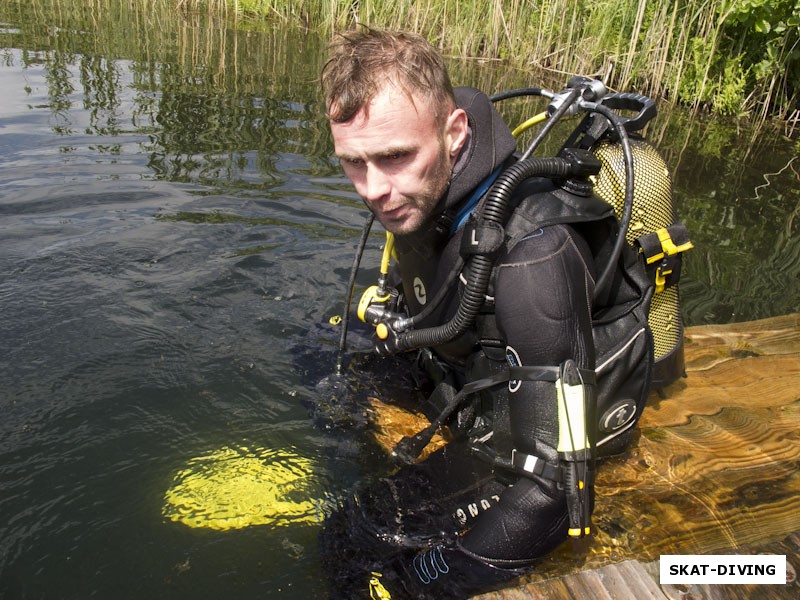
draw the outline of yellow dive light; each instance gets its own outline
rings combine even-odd
[[[165,504],[161,512],[165,518],[195,528],[226,530],[260,525],[281,526],[319,523],[322,518],[321,502],[311,496],[311,475],[313,471],[311,461],[289,449],[273,449],[241,446],[231,447],[227,446],[190,460],[185,468],[176,473],[171,486],[165,494]]]

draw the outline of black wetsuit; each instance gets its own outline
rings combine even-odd
[[[476,437],[498,452],[518,452],[557,465],[558,423],[555,385],[545,381],[512,381],[503,386],[506,393],[474,401],[461,426],[463,434],[422,463],[403,467],[398,473],[362,489],[328,520],[322,538],[334,598],[370,597],[369,580],[374,578],[395,598],[464,598],[512,577],[563,542],[567,534],[567,506],[564,493],[553,479],[532,475],[520,476],[512,471],[499,475],[471,450]],[[504,367],[506,361],[522,365],[557,365],[570,358],[581,368],[595,369],[591,311],[595,272],[588,244],[573,226],[559,223],[533,228],[516,238],[510,251],[498,257],[485,313],[474,330],[434,350],[448,368],[444,375],[458,386]],[[396,250],[406,303],[410,314],[418,314],[446,286],[446,298],[420,326],[439,325],[455,313],[462,284],[454,270],[464,229],[460,225],[474,189],[513,158],[514,139],[486,96],[472,89],[457,89],[457,102],[469,115],[470,135],[455,168],[449,191],[440,203],[438,216],[424,231],[396,239]],[[514,204],[553,200],[553,193],[566,194],[548,181],[531,180],[519,187]]]

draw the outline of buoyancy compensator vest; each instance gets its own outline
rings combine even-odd
[[[515,207],[505,227],[505,251],[510,251],[517,242],[536,228],[559,222],[574,226],[589,244],[598,270],[604,274],[599,279],[592,308],[592,331],[596,355],[596,451],[599,458],[620,453],[626,449],[652,389],[660,390],[684,374],[683,333],[678,292],[682,253],[692,248],[685,226],[676,220],[669,171],[662,157],[653,146],[637,133],[655,116],[655,106],[649,98],[630,94],[618,94],[603,98],[605,107],[636,112],[634,117],[621,118],[619,123],[630,136],[624,143],[606,115],[596,112],[589,114],[570,137],[561,152],[562,157],[586,149],[599,160],[598,171],[590,178],[592,186],[580,178],[556,181],[562,187],[550,193],[558,202],[525,202]],[[626,180],[627,161],[632,168],[635,179],[632,186]],[[614,211],[604,212],[597,204],[597,198]],[[622,241],[617,255],[610,246]]]
[[[685,228],[674,220],[670,181],[664,161],[648,143],[635,135],[656,114],[652,100],[632,94],[605,95],[605,87],[598,81],[573,77],[565,91],[557,94],[534,87],[496,95],[492,101],[526,95],[545,96],[551,99],[546,113],[519,126],[514,134],[540,122],[546,122],[517,162],[502,172],[483,199],[481,212],[474,214],[467,226],[471,229],[461,246],[468,277],[457,312],[446,324],[417,330],[418,320],[395,310],[395,297],[384,290],[385,276],[382,265],[381,285],[364,294],[358,316],[376,326],[377,351],[386,354],[442,345],[464,334],[486,310],[486,294],[492,279],[494,260],[499,253],[510,250],[519,238],[541,226],[563,222],[575,226],[588,242],[599,269],[593,305],[593,335],[596,351],[597,421],[587,425],[595,431],[597,457],[624,452],[652,385],[662,388],[683,374],[682,339],[677,287],[682,252],[691,248]],[[396,452],[407,459],[415,458],[435,430],[455,413],[460,402],[468,395],[516,379],[547,377],[556,364],[524,371],[513,367],[466,385],[427,429],[403,441]],[[587,115],[565,142],[558,158],[531,158],[532,153],[561,117],[582,112]],[[516,189],[532,177],[547,177],[557,182],[551,195],[559,202],[511,204]],[[385,252],[391,253],[391,234]]]
[[[597,416],[594,434],[596,457],[604,457],[620,453],[627,447],[635,425],[642,413],[651,387],[653,364],[653,338],[647,321],[654,287],[633,248],[625,245],[602,290],[597,288],[592,305],[592,331],[596,360],[594,385],[596,405],[592,412]],[[602,272],[612,258],[612,247],[619,234],[619,224],[610,205],[591,193],[591,186],[574,180],[552,185],[550,191],[538,191],[534,194],[522,194],[522,200],[514,209],[505,227],[504,252],[510,252],[518,242],[537,229],[558,223],[571,225],[587,243],[598,272]],[[490,332],[497,330],[493,314],[484,308],[481,317],[482,342],[486,356],[493,354],[486,346],[503,345],[502,340],[492,341]],[[504,389],[500,389],[494,402],[505,402]],[[496,439],[503,439],[502,432]]]

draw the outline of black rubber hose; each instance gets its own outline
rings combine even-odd
[[[451,320],[440,326],[400,333],[397,337],[397,350],[402,351],[425,347],[437,346],[454,339],[465,332],[474,322],[480,308],[484,302],[489,281],[494,265],[494,257],[477,254],[469,262],[469,277],[456,313]],[[527,159],[516,163],[504,171],[489,191],[481,216],[484,220],[496,223],[502,227],[505,224],[509,201],[514,190],[525,180],[531,177],[544,176],[560,179],[565,178],[572,174],[571,164],[567,160],[555,157]]]
[[[528,159],[538,147],[551,130],[572,107],[582,94],[582,89],[578,87],[570,90],[561,104],[549,117],[547,121],[539,131],[534,139],[522,155],[521,160]]]
[[[593,109],[604,116],[614,127],[622,147],[626,174],[625,193],[620,221],[619,234],[612,249],[610,258],[602,274],[598,277],[595,289],[595,298],[599,297],[614,272],[622,251],[623,245],[627,243],[626,236],[632,215],[634,196],[634,173],[633,156],[627,131],[623,123],[611,109],[599,104]]]
[[[355,281],[362,257],[370,232],[374,219],[374,214],[370,212],[364,225],[359,243],[357,247],[350,273],[346,296],[344,304],[341,324],[342,328],[340,336],[336,366],[336,373],[341,374],[343,366],[344,355],[346,350],[346,340],[349,322],[351,304],[355,285]]]
[[[490,101],[494,103],[500,101],[513,98],[527,96],[542,96],[543,92],[542,88],[534,87],[528,87],[526,88],[518,88],[495,94],[489,97]]]

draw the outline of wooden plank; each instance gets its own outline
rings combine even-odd
[[[547,600],[666,600],[667,597],[643,565],[637,561],[626,561],[618,564],[608,565],[594,570],[580,572],[558,578],[520,585],[514,588],[475,596],[473,600],[493,600],[511,598],[541,598]],[[518,595],[507,595],[511,589]]]

